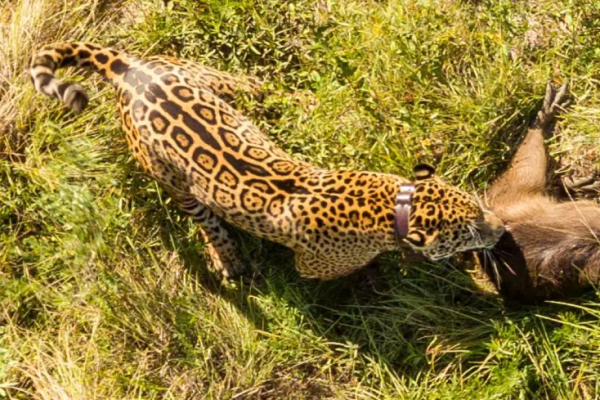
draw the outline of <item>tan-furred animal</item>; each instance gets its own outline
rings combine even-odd
[[[166,57],[139,58],[97,45],[86,43],[67,43],[44,48],[34,59],[30,74],[38,92],[57,98],[76,111],[82,111],[89,99],[80,85],[58,81],[53,74],[58,68],[72,66],[93,69],[110,81],[117,91],[119,111],[129,147],[142,167],[162,184],[180,208],[199,222],[206,243],[211,264],[226,277],[242,272],[243,266],[226,223],[294,249],[297,270],[304,277],[330,279],[348,274],[366,265],[381,252],[405,249],[409,246],[434,260],[450,256],[456,252],[494,246],[504,229],[503,223],[490,212],[481,208],[475,199],[435,177],[433,168],[422,165],[417,167],[411,207],[396,207],[396,197],[402,185],[410,183],[406,178],[382,173],[355,171],[328,171],[294,159],[276,146],[248,119],[228,104],[237,90],[259,91],[259,86],[254,79],[233,76],[193,62]],[[406,223],[399,241],[395,224],[397,215],[400,224]],[[399,213],[409,210],[404,217]]]

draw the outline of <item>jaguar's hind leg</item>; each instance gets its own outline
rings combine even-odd
[[[209,263],[212,268],[227,278],[236,276],[244,272],[245,266],[240,257],[238,248],[227,227],[224,221],[209,209],[200,203],[192,196],[172,194],[172,198],[179,208],[200,225],[200,232],[205,243],[205,254]]]
[[[182,60],[168,56],[155,56],[147,58],[148,61],[164,62],[180,67],[184,75],[188,73],[186,84],[209,90],[217,96],[228,103],[235,99],[236,95],[241,92],[247,93],[262,101],[263,93],[263,83],[258,78],[248,75],[236,75],[209,67],[197,62],[186,60]]]
[[[181,61],[182,67],[188,71],[205,86],[217,96],[226,102],[231,103],[235,99],[237,94],[243,92],[255,97],[260,100],[263,95],[263,83],[255,77],[246,75],[246,76],[232,74],[214,69],[192,61]]]
[[[240,93],[246,93],[261,101],[262,101],[264,94],[262,84],[263,83],[256,78],[251,76],[238,76],[204,67],[203,75],[206,80],[211,91],[221,99],[229,103],[235,100],[236,96]]]

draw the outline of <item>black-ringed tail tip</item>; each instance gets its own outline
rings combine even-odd
[[[49,47],[44,49],[34,57],[30,70],[30,76],[37,92],[59,99],[68,107],[78,113],[85,109],[88,103],[89,98],[82,86],[76,83],[62,82],[55,77],[55,71],[60,68],[71,66],[81,67],[83,68],[90,67],[97,70],[97,65],[92,62],[92,48],[86,49],[86,45],[78,43],[72,43],[67,46]]]
[[[88,105],[88,96],[80,84],[72,83],[62,82],[55,78],[51,73],[47,72],[49,68],[38,65],[31,68],[31,76],[37,91],[44,94],[54,97],[62,101],[67,106],[72,109],[77,113],[80,113]]]

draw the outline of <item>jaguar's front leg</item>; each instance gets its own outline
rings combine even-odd
[[[205,254],[210,266],[224,277],[229,278],[234,277],[243,273],[246,265],[242,262],[236,242],[232,237],[225,222],[208,208],[200,203],[192,195],[171,194],[172,198],[179,208],[200,225],[200,232],[205,243]]]
[[[314,278],[326,280],[333,279],[351,274],[366,265],[373,260],[374,255],[362,254],[347,254],[336,257],[325,253],[315,253],[298,248],[295,252],[295,266],[300,275],[305,278]]]

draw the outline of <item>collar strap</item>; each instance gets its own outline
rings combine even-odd
[[[400,185],[400,190],[396,196],[395,207],[394,206],[395,214],[395,229],[396,237],[399,242],[407,236],[409,231],[409,220],[413,193],[416,187],[412,184]]]

